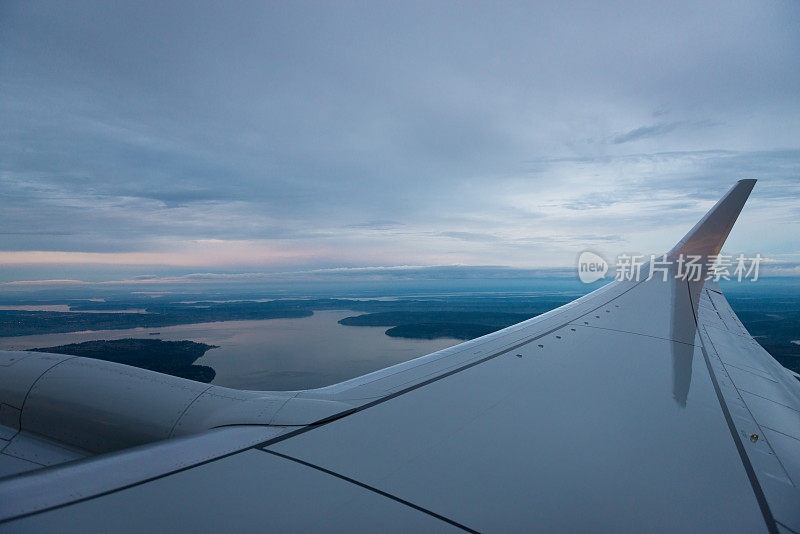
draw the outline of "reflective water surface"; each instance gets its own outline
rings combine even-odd
[[[0,338],[0,349],[23,349],[52,346],[98,339],[143,338],[170,340],[189,340],[219,346],[210,350],[194,363],[212,367],[217,372],[213,384],[242,389],[273,390],[306,389],[332,384],[451,346],[460,341],[455,339],[417,340],[394,338],[385,335],[386,327],[343,326],[336,323],[339,319],[361,313],[349,311],[319,311],[307,318],[217,322],[163,327],[155,329],[141,328],[40,335]]]

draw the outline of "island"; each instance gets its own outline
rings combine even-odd
[[[461,340],[473,339],[529,319],[536,314],[524,313],[469,311],[442,311],[401,311],[370,313],[341,319],[338,323],[348,326],[392,326],[385,332],[387,336],[414,339],[422,339],[453,338]]]
[[[431,340],[439,338],[452,338],[462,340],[468,340],[477,338],[500,329],[499,327],[475,324],[433,323],[422,323],[418,324],[409,324],[399,325],[388,329],[385,333],[387,336],[411,339],[420,339]]]
[[[114,340],[96,340],[57,346],[28,349],[32,351],[72,355],[102,360],[134,366],[197,381],[207,383],[211,382],[217,374],[212,367],[201,365],[194,365],[195,361],[201,357],[209,350],[218,347],[186,340],[178,341],[165,341],[158,339],[145,339],[127,338]]]

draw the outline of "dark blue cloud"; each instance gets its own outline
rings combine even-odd
[[[613,139],[614,144],[621,144],[641,139],[657,137],[664,135],[673,131],[682,125],[681,123],[660,123],[655,125],[639,127],[624,134],[617,136]]]

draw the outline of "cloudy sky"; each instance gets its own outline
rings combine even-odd
[[[572,266],[578,253],[587,248],[612,257],[623,251],[648,253],[668,250],[738,178],[760,179],[726,249],[731,252],[760,253],[791,270],[800,257],[800,6],[797,2],[593,2],[586,3],[344,2],[50,2],[3,0],[0,13],[0,282],[43,279],[111,280],[139,275],[181,276],[196,273],[282,272],[371,267],[468,265],[540,268]]]

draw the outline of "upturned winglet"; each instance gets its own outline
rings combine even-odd
[[[737,182],[667,255],[671,258],[695,256],[703,257],[703,264],[710,257],[718,255],[736,220],[756,183],[756,179],[745,179]]]

